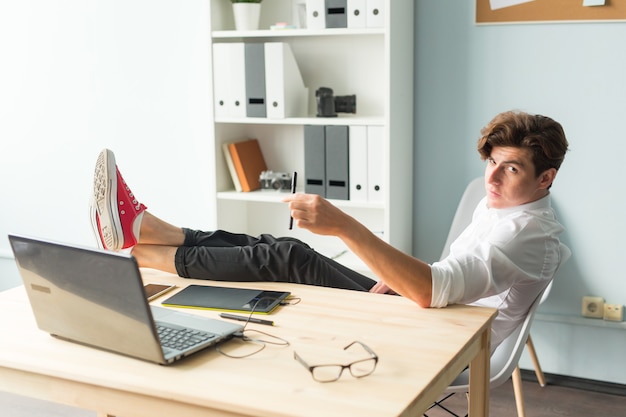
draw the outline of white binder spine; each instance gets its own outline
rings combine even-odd
[[[383,27],[385,23],[385,0],[367,0],[367,8],[366,21],[367,27]]]
[[[229,45],[222,43],[217,43],[213,45],[213,80],[214,102],[214,113],[216,118],[229,116],[230,88],[231,83],[230,78]]]
[[[289,117],[306,116],[307,112],[308,90],[304,84],[296,61],[289,44],[280,42],[265,43],[265,75],[267,111],[267,118],[274,119],[279,119]]]
[[[367,126],[350,126],[349,135],[349,167],[350,189],[349,196],[351,201],[359,201],[364,202],[368,200],[368,151]]]
[[[367,14],[367,7],[366,9],[367,1],[365,0],[347,0],[347,24],[348,28],[363,28],[367,26],[367,22],[366,18]]]
[[[246,100],[245,77],[245,56],[244,43],[238,42],[240,43],[228,43],[229,50],[230,92],[230,100],[228,108],[229,116],[234,117],[246,117]]]
[[[368,170],[368,198],[370,202],[384,201],[386,192],[385,185],[385,176],[382,161],[386,160],[384,141],[384,130],[383,126],[368,126],[367,131],[368,155],[368,160],[367,164]]]
[[[326,28],[325,20],[326,16],[325,9],[325,0],[306,0],[306,20],[307,28],[311,30],[318,30]]]

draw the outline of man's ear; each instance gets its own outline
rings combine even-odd
[[[550,168],[540,174],[539,179],[540,180],[539,187],[541,189],[548,189],[552,184],[556,176],[557,172],[558,171],[554,168]]]

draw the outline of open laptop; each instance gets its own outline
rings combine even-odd
[[[148,305],[137,261],[131,255],[46,241],[22,236],[8,235],[16,260],[38,327],[54,336],[67,340],[161,364],[170,364],[186,356],[230,338],[243,329],[241,325]],[[190,341],[183,342],[172,333],[191,331]]]

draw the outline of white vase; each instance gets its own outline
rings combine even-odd
[[[236,30],[257,30],[259,27],[259,22],[261,7],[261,3],[232,3]]]

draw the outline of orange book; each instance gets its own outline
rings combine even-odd
[[[262,172],[267,170],[267,168],[257,139],[251,139],[245,141],[232,143],[228,146],[230,151],[231,157],[241,185],[242,191],[246,192],[261,189],[259,177]]]

